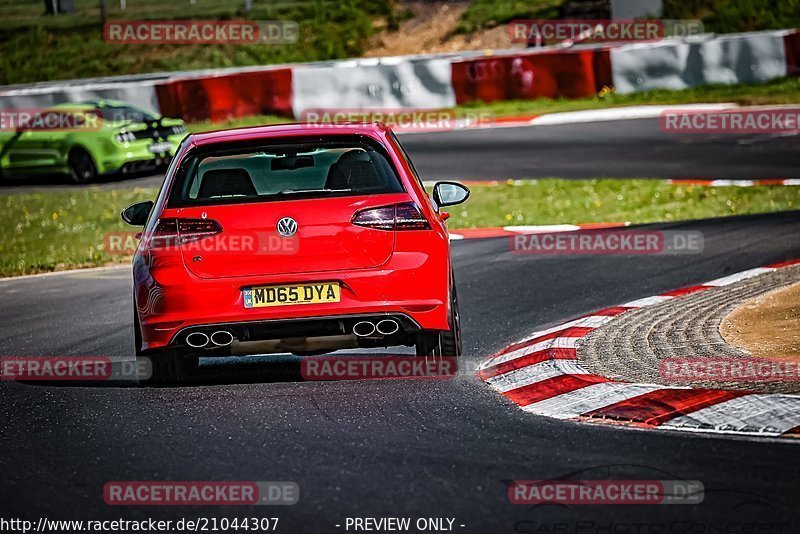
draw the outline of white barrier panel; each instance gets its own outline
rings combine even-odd
[[[160,112],[155,86],[159,81],[148,81],[147,82],[61,85],[49,85],[0,91],[0,109],[40,109],[63,103],[70,103],[108,99],[118,100],[156,112]]]
[[[682,89],[707,84],[728,84],[762,82],[787,75],[786,55],[783,37],[787,31],[775,31],[719,36],[704,36],[685,39],[669,39],[655,43],[641,43],[612,48],[610,54],[613,80],[616,92],[624,94],[655,89]]]
[[[365,110],[372,109],[433,109],[453,107],[456,102],[454,90],[451,81],[451,65],[449,59],[411,60],[403,58],[384,58],[372,60],[362,60],[338,62],[332,66],[298,66],[293,69],[293,111],[295,117],[300,118],[305,110],[328,109]]]

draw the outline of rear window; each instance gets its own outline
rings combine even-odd
[[[95,112],[99,114],[103,120],[110,122],[132,122],[136,123],[149,122],[157,120],[156,116],[144,110],[129,106],[118,106],[104,105],[96,108]]]
[[[263,144],[244,146],[217,145],[210,148],[202,147],[185,158],[178,170],[168,204],[171,208],[197,205],[211,205],[296,199],[382,194],[402,192],[403,188],[385,150],[379,143],[361,138],[328,138],[267,145]]]

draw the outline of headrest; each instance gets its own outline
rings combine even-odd
[[[352,150],[345,153],[330,167],[325,187],[334,190],[349,189],[357,191],[367,190],[381,186],[381,179],[368,153],[362,150]]]
[[[212,198],[226,196],[257,196],[258,194],[251,177],[247,170],[240,168],[234,168],[230,169],[217,169],[206,171],[203,175],[201,184],[199,189],[198,198]]]

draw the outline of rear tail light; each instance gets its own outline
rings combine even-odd
[[[395,229],[402,230],[414,230],[431,229],[428,222],[414,203],[405,203],[396,205],[395,222]]]
[[[356,213],[352,220],[352,224],[365,227],[386,230],[393,230],[395,223],[395,206],[385,206],[387,207],[374,208],[363,210]]]
[[[201,220],[189,219],[184,220],[178,219],[178,232],[182,244],[192,242],[221,233],[223,228],[216,220],[200,219]]]
[[[365,209],[360,211],[355,214],[352,220],[352,224],[364,227],[385,230],[423,230],[430,229],[430,225],[417,206],[412,202],[396,204],[396,205]]]
[[[222,227],[217,221],[205,219],[160,219],[150,239],[150,245],[155,248],[164,248],[172,246],[178,246],[198,241],[198,240],[216,235],[222,232]]]

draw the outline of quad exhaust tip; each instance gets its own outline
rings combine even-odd
[[[385,336],[393,334],[397,332],[400,327],[397,321],[393,319],[383,319],[376,324],[376,329],[378,333]]]
[[[376,332],[376,325],[370,321],[358,321],[353,327],[353,332],[356,336],[361,337],[368,337]]]
[[[234,340],[234,336],[230,332],[226,331],[217,331],[212,334],[210,338],[211,343],[217,346],[222,347],[228,346],[232,344]]]
[[[186,342],[190,347],[195,348],[202,348],[209,344],[209,337],[205,334],[201,332],[195,332],[190,334],[186,338]]]
[[[202,332],[193,332],[186,336],[186,344],[193,348],[209,348],[209,344],[216,347],[226,347],[231,345],[235,341],[235,337],[231,332],[224,330],[213,332],[210,336]],[[377,334],[383,336],[391,335],[399,331],[400,327],[399,323],[393,319],[382,319],[376,323],[371,321],[366,320],[357,322],[353,327],[353,333],[358,337],[368,337]]]
[[[232,333],[225,331],[218,331],[213,333],[210,337],[206,334],[202,332],[194,332],[189,334],[186,338],[186,342],[190,347],[195,348],[225,347],[231,345],[235,339]]]
[[[358,321],[353,327],[353,333],[359,337],[368,337],[376,334],[380,336],[386,336],[391,335],[399,331],[400,327],[399,323],[393,319],[382,319],[376,323],[371,321]]]

